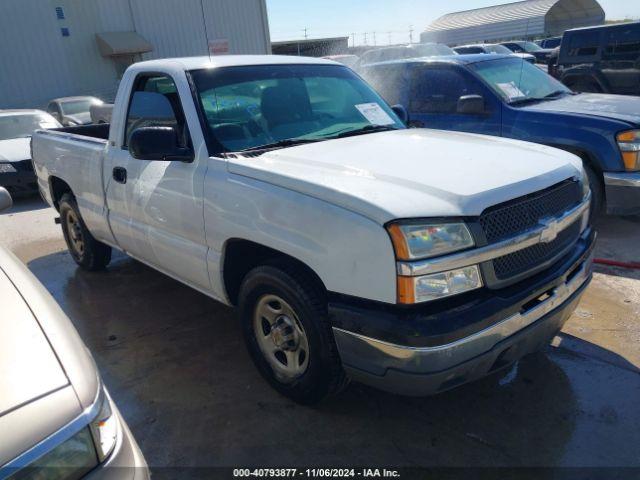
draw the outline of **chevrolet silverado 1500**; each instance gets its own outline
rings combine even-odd
[[[72,257],[84,269],[95,270],[107,267],[114,247],[223,303],[237,307],[248,349],[261,374],[280,392],[300,402],[311,403],[339,390],[351,379],[406,394],[432,394],[481,377],[547,344],[569,317],[591,277],[591,257],[594,235],[589,225],[590,190],[579,157],[545,146],[472,134],[406,128],[393,109],[349,68],[327,60],[271,56],[227,56],[216,58],[168,59],[137,63],[126,71],[117,94],[111,124],[35,132],[31,146],[41,194],[60,214],[61,227]]]

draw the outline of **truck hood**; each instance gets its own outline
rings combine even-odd
[[[571,177],[580,175],[580,160],[572,154],[541,145],[480,135],[424,129],[408,129],[326,141],[277,150],[253,157],[249,155],[229,159],[228,169],[232,173],[252,178],[315,197],[363,215],[381,224],[402,218],[453,216],[476,216],[489,207],[548,187]]]
[[[640,124],[640,98],[631,96],[614,95],[606,94],[592,94],[584,93],[576,95],[565,95],[564,97],[523,107],[522,109],[533,111],[541,111],[570,113],[588,115],[627,122],[635,126]]]
[[[36,398],[44,396],[69,384],[69,381],[60,363],[40,326],[22,297],[4,272],[0,268],[0,302],[3,306],[3,312],[0,316],[0,384],[0,417],[14,409],[27,404]]]
[[[13,162],[31,159],[30,146],[31,137],[26,138],[19,138],[4,140],[0,141],[0,162]]]

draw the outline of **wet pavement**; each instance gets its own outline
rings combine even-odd
[[[138,441],[152,469],[163,466],[343,466],[366,465],[391,466],[523,466],[640,467],[640,272],[600,267],[573,318],[545,352],[525,358],[508,371],[430,398],[403,398],[352,383],[345,393],[315,408],[301,407],[278,395],[261,379],[247,355],[233,311],[197,292],[120,254],[105,273],[89,273],[79,270],[66,253],[59,227],[53,224],[54,213],[35,200],[19,203],[16,209],[0,216],[0,242],[12,248],[59,302],[94,355],[105,382]],[[598,256],[638,261],[640,249],[640,219],[611,218],[602,222]]]

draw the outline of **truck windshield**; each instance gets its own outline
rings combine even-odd
[[[0,140],[5,140],[19,138],[26,138],[31,136],[34,131],[38,129],[57,128],[61,126],[53,117],[43,114],[18,114],[20,115],[0,116]]]
[[[380,96],[351,70],[343,66],[325,65],[266,65],[233,67],[192,71],[192,76],[206,119],[206,126],[215,139],[228,151],[254,149],[279,143],[284,146],[295,141],[318,141],[354,134],[375,132],[379,130],[406,128]]]
[[[571,90],[536,66],[519,58],[505,58],[475,63],[468,66],[473,70],[500,96],[507,102],[511,104],[523,103],[528,101],[545,100],[571,93]]]

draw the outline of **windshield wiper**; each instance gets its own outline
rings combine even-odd
[[[271,143],[252,147],[238,151],[235,153],[251,152],[255,151],[272,150],[280,148],[284,148],[299,145],[310,143],[319,142],[325,139],[304,139],[300,138],[296,139],[292,138],[293,139],[286,139]]]
[[[534,102],[539,102],[548,100],[556,98],[560,96],[561,94],[570,93],[563,90],[556,90],[542,97],[530,97],[518,99],[513,100],[509,102],[509,105],[516,105]]]
[[[332,136],[326,137],[325,138],[333,139],[338,138],[342,138],[360,135],[365,134],[385,131],[398,130],[398,128],[393,126],[387,125],[367,125],[361,128],[353,130],[345,131]]]

